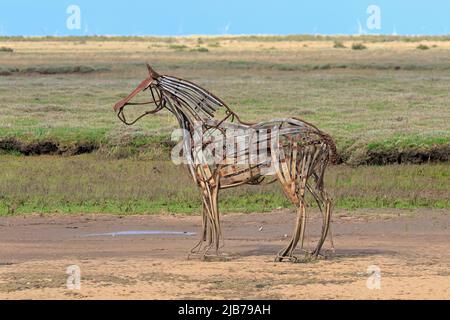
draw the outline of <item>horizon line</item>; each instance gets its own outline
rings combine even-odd
[[[196,34],[174,35],[154,35],[150,34],[132,35],[108,34],[61,35],[0,35],[0,38],[13,38],[17,37],[26,38],[60,38],[83,37],[102,37],[113,38],[118,37],[143,38],[147,37],[164,38],[170,37],[171,38],[205,37],[287,37],[298,36],[321,37],[397,37],[445,37],[450,36],[450,33],[444,34],[390,34],[386,33],[374,34],[369,34],[365,33],[359,34],[310,34],[306,33],[280,34],[244,34]]]

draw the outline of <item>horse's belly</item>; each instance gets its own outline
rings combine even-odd
[[[258,180],[265,176],[273,175],[274,171],[269,169],[271,168],[263,165],[257,166],[241,165],[237,164],[235,165],[226,165],[220,168],[219,173],[221,180],[221,185],[226,186],[235,184],[240,183],[250,183]]]

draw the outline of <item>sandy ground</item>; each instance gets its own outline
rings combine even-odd
[[[125,216],[101,215],[0,217],[0,299],[7,299],[222,299],[401,299],[450,299],[450,211],[442,210],[362,210],[351,213],[339,212],[335,215],[333,227],[336,253],[328,252],[327,259],[309,263],[273,263],[274,254],[286,244],[293,225],[295,215],[287,210],[261,214],[236,214],[223,216],[225,251],[230,255],[229,259],[221,261],[187,260],[187,252],[196,242],[198,235],[158,235],[148,234],[126,235],[91,235],[111,232],[152,230],[190,232],[198,232],[201,218],[185,216]],[[67,267],[77,265],[80,271],[80,289],[67,289]],[[309,222],[308,244],[316,238],[319,219],[314,214]]]

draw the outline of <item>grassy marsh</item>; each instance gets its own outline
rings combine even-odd
[[[200,194],[184,167],[177,166],[167,161],[146,161],[125,159],[119,160],[106,160],[94,155],[83,155],[71,157],[57,157],[51,156],[27,157],[3,156],[0,160],[2,171],[0,178],[0,215],[36,212],[42,213],[101,212],[125,214],[140,213],[200,213]],[[414,208],[419,207],[450,208],[449,193],[450,166],[444,164],[430,165],[362,166],[354,168],[343,166],[333,166],[329,169],[326,182],[338,208],[350,209],[361,208]],[[227,190],[221,192],[221,209],[225,212],[258,212],[291,207],[277,183],[259,187],[248,186]]]

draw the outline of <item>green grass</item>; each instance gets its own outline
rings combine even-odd
[[[362,43],[353,43],[351,47],[353,51],[354,50],[362,50],[367,49],[367,46]]]
[[[0,215],[35,213],[103,213],[134,214],[173,213],[196,214],[200,212],[200,194],[184,167],[175,165],[167,161],[146,161],[125,159],[119,160],[107,160],[94,155],[84,155],[71,157],[54,157],[50,156],[32,157],[0,156],[0,163],[2,170],[0,177]],[[450,190],[450,166],[446,164],[430,165],[362,166],[354,168],[343,166],[331,166],[326,177],[326,184],[335,201],[336,207],[346,209],[369,208],[414,208],[425,207],[450,209],[450,201],[448,197]],[[222,212],[259,212],[270,211],[277,208],[292,208],[280,189],[279,184],[275,183],[267,186],[246,186],[222,191],[220,195],[220,205]]]
[[[422,44],[421,44],[417,46],[417,49],[422,50],[426,50],[430,49],[430,47],[426,45]]]
[[[110,71],[110,68],[106,66],[99,66],[77,65],[63,65],[53,66],[35,66],[22,68],[12,67],[6,67],[0,68],[0,72],[3,72],[3,75],[10,75],[14,73],[20,73],[24,74],[35,73],[45,75],[73,74],[78,73],[84,74],[88,73],[97,72],[103,72]]]
[[[188,48],[186,45],[174,44],[170,44],[169,47],[171,49],[180,51],[184,50]]]
[[[209,52],[209,49],[205,47],[197,47],[190,50],[192,52]]]
[[[214,48],[219,48],[221,46],[220,43],[221,42],[210,42],[206,45],[209,47]]]
[[[0,53],[2,52],[6,52],[11,53],[15,51],[11,48],[7,47],[0,47]]]

